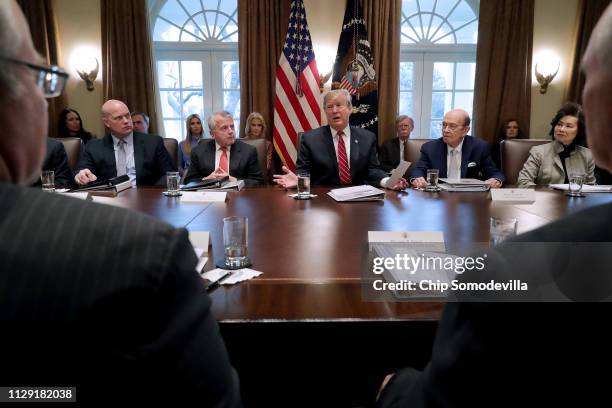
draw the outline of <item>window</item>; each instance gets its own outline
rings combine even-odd
[[[190,114],[197,113],[202,119],[205,133],[208,134],[206,119],[213,111],[225,110],[231,113],[235,119],[236,129],[240,129],[240,85],[238,52],[237,0],[150,0],[150,13],[161,105],[161,112],[166,136],[181,140],[185,137],[186,128],[185,121]]]
[[[399,113],[409,115],[415,119],[415,128],[413,132],[414,138],[436,138],[440,136],[440,125],[445,112],[454,108],[464,108],[472,117],[474,86],[479,2],[466,0],[402,0],[400,67],[399,98]]]

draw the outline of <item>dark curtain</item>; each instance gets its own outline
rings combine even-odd
[[[377,75],[378,89],[378,115],[379,119],[378,132],[379,144],[395,136],[395,119],[398,113],[400,41],[401,0],[362,0],[362,5],[370,42],[374,58],[374,67]]]
[[[57,28],[52,0],[19,0],[17,1],[21,8],[29,25],[33,43],[36,49],[46,61],[47,64],[57,65],[59,61],[59,50]],[[66,94],[63,94],[58,97],[48,100],[48,110],[49,124],[48,137],[55,137],[57,132],[57,122],[59,114],[66,106],[67,102]]]
[[[157,111],[155,95],[155,67],[153,57],[149,23],[146,0],[101,0],[101,7],[103,86],[103,100],[116,99],[125,102],[131,111],[139,111],[146,112],[150,118],[150,123],[153,127],[157,122]],[[155,129],[150,129],[150,133],[155,133]]]
[[[534,0],[489,0],[480,2],[477,54],[474,113],[475,121],[471,134],[485,140],[490,143],[494,142],[502,121],[507,118],[517,118],[523,134],[529,135],[531,100],[531,76],[534,10]]]
[[[282,0],[238,0],[238,23],[241,95],[241,124],[245,126],[247,116],[254,111],[261,113],[266,121],[267,128],[265,138],[271,142],[272,138],[275,92],[276,69],[286,34],[290,11],[290,1]],[[244,137],[244,128],[240,130],[240,135]]]
[[[597,22],[609,4],[611,0],[579,0],[577,18],[573,41],[573,62],[568,77],[568,81],[564,95],[564,101],[571,101],[581,103],[585,77],[580,68],[581,61],[587,47],[592,32]]]

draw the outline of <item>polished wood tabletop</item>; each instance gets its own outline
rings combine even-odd
[[[338,203],[326,194],[330,188],[317,187],[312,190],[317,197],[307,201],[295,200],[288,195],[294,192],[275,186],[263,186],[229,193],[225,203],[183,203],[180,199],[164,197],[160,188],[142,188],[127,190],[115,198],[102,198],[98,200],[143,212],[179,227],[185,227],[191,231],[210,231],[211,245],[207,269],[214,269],[214,262],[223,257],[222,218],[230,216],[248,217],[249,226],[249,253],[254,269],[263,272],[263,276],[232,286],[223,286],[211,292],[214,313],[221,322],[263,321],[352,320],[436,320],[443,306],[441,302],[367,302],[362,299],[361,276],[368,259],[368,231],[443,231],[446,243],[485,243],[489,241],[489,224],[491,216],[512,217],[517,219],[519,233],[539,227],[565,215],[591,206],[612,201],[612,194],[590,194],[582,198],[569,198],[561,192],[545,189],[536,191],[536,203],[528,205],[512,205],[493,203],[488,192],[468,193],[447,192],[431,193],[415,190],[403,192],[387,191],[383,202]]]

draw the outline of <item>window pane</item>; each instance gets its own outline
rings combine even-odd
[[[449,14],[452,8],[456,5],[458,1],[454,0],[448,0],[444,1],[438,1],[436,5],[436,13],[446,18]]]
[[[229,112],[237,119],[240,115],[240,91],[224,91],[223,94],[224,102],[223,109]]]
[[[455,102],[454,107],[463,109],[467,111],[471,118],[473,107],[473,92],[457,92],[455,95]]]
[[[456,84],[456,89],[466,90],[470,90],[474,89],[475,68],[476,68],[475,63],[457,63]]]
[[[192,14],[194,14],[197,12],[201,11],[201,5],[199,0],[181,0],[181,2],[186,9]]]
[[[184,42],[200,42],[201,40],[193,35],[186,31],[181,31],[180,38],[179,36],[179,41]]]
[[[455,39],[453,33],[452,35],[453,29],[449,24],[445,23],[435,34],[430,34],[431,40],[433,43],[442,44],[455,44]]]
[[[457,31],[456,30],[457,42],[462,43],[477,44],[478,29],[478,25],[476,20],[466,26]]]
[[[192,35],[183,35],[183,41],[192,41],[192,37],[197,39],[199,41],[205,41],[206,37],[206,36],[194,22],[190,20],[184,27],[185,32],[186,32]]]
[[[413,90],[414,70],[414,62],[400,62],[400,90]]]
[[[453,12],[449,18],[450,23],[456,28],[472,20],[476,17],[473,11],[469,5],[465,1],[461,1],[461,3],[455,8]]]
[[[419,40],[425,37],[424,36],[424,35],[420,20],[418,16],[419,15],[412,17],[408,20],[412,26],[416,31],[417,39]]]
[[[183,117],[187,117],[189,115],[193,113],[197,113],[201,115],[203,113],[204,103],[204,99],[203,92],[200,88],[200,90],[185,90],[182,92],[183,98]]]
[[[418,12],[416,1],[417,0],[403,0],[402,3],[402,13],[407,17]]]
[[[420,11],[423,12],[429,12],[433,11],[434,4],[434,0],[419,0]],[[427,24],[426,20],[425,22],[424,20],[424,24]]]
[[[179,80],[178,61],[158,61],[157,64],[158,74],[159,88],[179,88]]]
[[[221,0],[218,9],[226,14],[230,16],[233,14],[237,7],[237,0]],[[237,18],[235,14],[233,18]],[[216,4],[215,7],[216,9]]]
[[[183,125],[182,121],[178,120],[170,120],[166,119],[164,122],[165,137],[174,138],[180,141],[184,138],[183,131]]]
[[[183,9],[177,2],[176,0],[168,0],[160,12],[159,15],[165,18],[180,27],[183,25],[188,16]]]
[[[165,21],[157,18],[155,25],[153,37],[154,41],[179,41],[179,36],[180,30],[176,27],[171,25]]]
[[[432,92],[432,108],[431,115],[432,119],[436,118],[441,119],[444,115],[444,113],[452,109],[452,92]]]
[[[453,89],[453,73],[454,63],[444,62],[434,62],[433,85],[433,90],[449,90]]]
[[[180,93],[177,91],[160,91],[160,96],[162,107],[162,114],[164,118],[180,118],[180,111],[181,107],[180,98]]]
[[[413,92],[400,92],[399,109],[399,113],[411,116],[413,115]]]
[[[433,139],[441,137],[442,133],[441,132],[441,126],[442,120],[432,120],[431,123],[430,129],[430,133],[429,137]]]
[[[202,88],[202,65],[201,61],[181,61],[182,77],[182,88]]]
[[[239,68],[238,61],[222,61],[223,83],[223,89],[240,89],[240,83]]]

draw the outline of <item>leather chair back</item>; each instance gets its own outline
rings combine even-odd
[[[551,142],[551,139],[512,139],[510,140],[503,140],[501,143],[501,161],[502,171],[506,178],[505,185],[516,185],[517,183],[519,173],[528,157],[530,149],[535,146]]]
[[[417,162],[420,157],[420,150],[423,144],[424,144],[434,139],[408,139],[407,143],[408,143],[407,147],[408,151],[408,160],[411,164],[409,168],[409,172],[413,168],[414,168]]]
[[[64,137],[60,138],[50,138],[60,142],[63,144],[66,151],[68,164],[71,170],[74,171],[78,163],[82,147],[82,139],[75,137]]]
[[[163,138],[163,142],[165,147],[169,154],[176,168],[178,165],[178,142],[176,139],[172,138]]]
[[[263,176],[266,183],[269,181],[269,172],[270,170],[267,165],[267,154],[266,139],[261,138],[259,139],[240,139],[241,141],[254,147],[257,152],[257,156],[261,171]]]

